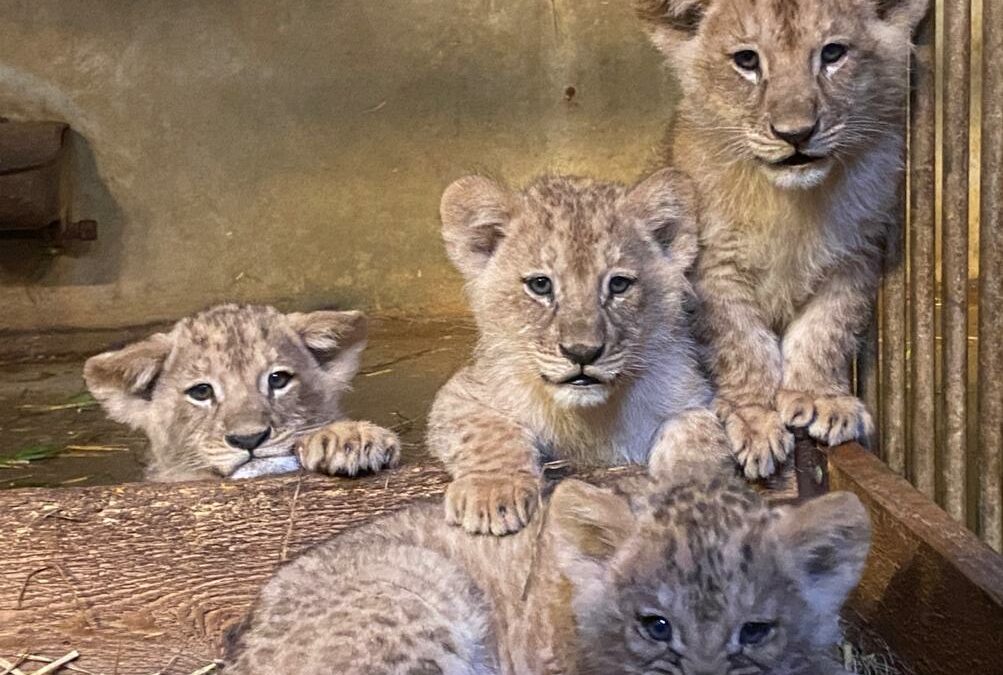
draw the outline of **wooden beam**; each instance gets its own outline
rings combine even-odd
[[[1003,559],[865,449],[854,443],[829,451],[830,482],[832,489],[856,492],[872,514],[873,544],[864,577],[849,606],[872,628],[920,675],[1003,675],[1003,652],[998,645],[1003,633]]]

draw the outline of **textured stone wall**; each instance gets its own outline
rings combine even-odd
[[[0,241],[0,328],[113,327],[171,318],[224,299],[270,301],[286,307],[355,306],[376,312],[453,314],[463,311],[459,279],[446,262],[438,235],[437,202],[444,185],[468,171],[485,171],[519,182],[541,171],[569,171],[632,180],[652,165],[676,91],[625,0],[385,0],[381,1],[229,0],[0,0],[0,114],[15,119],[60,119],[72,124],[78,179],[74,216],[100,221],[100,240],[54,256],[35,243]]]

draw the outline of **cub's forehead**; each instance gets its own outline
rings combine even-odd
[[[223,305],[184,319],[178,322],[173,329],[175,366],[182,369],[204,370],[210,368],[232,371],[259,366],[263,363],[274,361],[284,353],[292,355],[297,351],[291,349],[296,343],[286,317],[273,308],[256,306]]]
[[[627,190],[622,185],[579,178],[549,177],[535,181],[523,191],[517,226],[510,239],[521,255],[530,254],[534,257],[561,258],[569,255],[582,264],[617,253],[631,238],[632,230],[619,215],[618,208]],[[574,265],[576,260],[560,261]]]
[[[863,25],[863,19],[873,13],[872,7],[868,5],[868,0],[719,0],[710,9],[705,34],[726,36],[730,40],[758,40],[780,48],[798,46],[807,41],[816,41],[819,36],[838,31],[847,31]]]
[[[743,574],[772,556],[772,545],[767,533],[769,524],[776,517],[761,498],[744,485],[724,480],[714,482],[713,486],[687,485],[651,495],[645,508],[640,548],[653,547],[647,553],[638,555],[638,564],[655,567],[650,571],[660,576],[686,575],[698,569],[711,576],[729,579],[735,574]]]

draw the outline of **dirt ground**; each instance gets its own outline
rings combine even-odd
[[[60,336],[57,356],[39,352],[36,344],[24,353],[8,352],[0,358],[0,488],[71,485],[99,485],[136,481],[142,478],[142,455],[146,442],[144,436],[106,418],[100,407],[87,393],[81,374],[83,362],[90,354],[123,343],[123,335],[110,334],[79,340],[90,348],[77,352],[71,350],[75,342],[73,334]],[[386,319],[373,321],[362,369],[345,404],[352,417],[367,419],[398,430],[404,446],[405,461],[424,459],[425,416],[436,391],[468,358],[476,337],[472,323],[458,320],[425,322]]]

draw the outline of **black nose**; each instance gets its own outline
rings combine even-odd
[[[771,124],[771,130],[775,136],[784,141],[797,148],[810,140],[817,130],[818,126],[818,121],[809,126],[791,127],[782,126],[778,127]]]
[[[589,365],[595,362],[603,353],[605,344],[595,345],[576,343],[569,345],[559,345],[560,352],[569,360],[574,363],[581,366]]]
[[[261,431],[243,435],[234,434],[225,436],[226,443],[232,447],[249,451],[253,450],[263,444],[269,438],[271,431],[270,427],[266,427]]]

